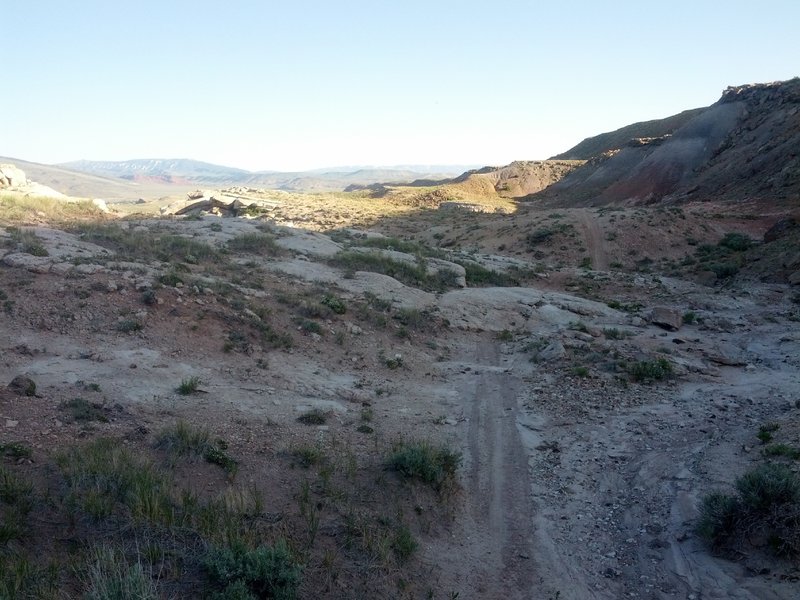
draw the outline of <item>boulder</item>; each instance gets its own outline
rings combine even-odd
[[[0,164],[0,188],[10,188],[24,186],[28,183],[25,173],[20,169],[14,165],[10,164]]]
[[[558,340],[554,340],[544,348],[538,352],[537,357],[540,362],[548,362],[561,359],[566,356],[566,350],[564,345]]]
[[[667,307],[654,307],[651,311],[649,318],[650,323],[671,331],[675,331],[679,330],[683,323],[683,316],[681,312],[675,309]]]
[[[7,387],[9,391],[19,396],[35,396],[36,392],[36,385],[34,381],[28,377],[23,375],[17,375],[12,380]]]
[[[788,217],[778,221],[764,233],[763,239],[766,244],[777,240],[785,236],[794,230],[800,228],[800,223],[794,217]]]

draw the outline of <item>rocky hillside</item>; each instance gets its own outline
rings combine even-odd
[[[556,205],[571,206],[598,206],[616,204],[640,204],[691,199],[737,201],[755,200],[796,204],[800,188],[800,78],[787,81],[727,88],[718,103],[694,114],[671,134],[652,138],[630,140],[621,147],[609,150],[595,157],[541,194],[529,197]]]
[[[546,161],[516,161],[502,167],[487,167],[482,169],[469,171],[454,179],[449,183],[454,187],[470,191],[482,191],[510,198],[518,198],[541,191],[564,177],[575,169],[582,165],[584,161],[576,160],[548,160]]]
[[[620,149],[634,139],[657,138],[669,135],[705,110],[705,107],[684,111],[666,118],[634,123],[611,132],[604,133],[587,138],[566,152],[554,156],[549,160],[588,160],[609,151]]]

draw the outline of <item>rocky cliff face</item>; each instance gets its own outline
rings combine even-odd
[[[736,201],[761,200],[796,202],[800,196],[800,77],[788,81],[727,88],[718,102],[695,115],[670,135],[638,140],[594,158],[534,198],[551,203],[578,206],[617,204],[640,204],[691,199]]]

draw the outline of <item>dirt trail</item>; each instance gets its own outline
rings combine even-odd
[[[596,270],[608,270],[609,264],[603,241],[603,236],[599,226],[593,214],[587,210],[578,212],[581,227],[584,232],[587,246],[592,262],[592,268]]]
[[[532,547],[533,536],[532,525],[533,504],[531,500],[527,454],[521,442],[517,426],[518,404],[522,383],[503,366],[499,346],[496,342],[483,340],[477,343],[461,366],[456,382],[467,422],[464,446],[464,516],[458,534],[461,545],[449,576],[453,578],[446,584],[463,599],[519,599],[544,598],[537,585],[536,570]]]

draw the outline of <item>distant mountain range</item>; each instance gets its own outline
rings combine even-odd
[[[237,185],[293,191],[331,191],[342,190],[351,185],[366,185],[378,182],[389,182],[406,183],[422,178],[444,178],[456,175],[473,166],[469,165],[435,166],[415,165],[392,167],[343,167],[296,172],[260,171],[255,172],[188,159],[137,159],[126,161],[97,161],[81,160],[54,165],[60,168],[103,177],[114,178],[135,182],[218,187],[228,185]]]

